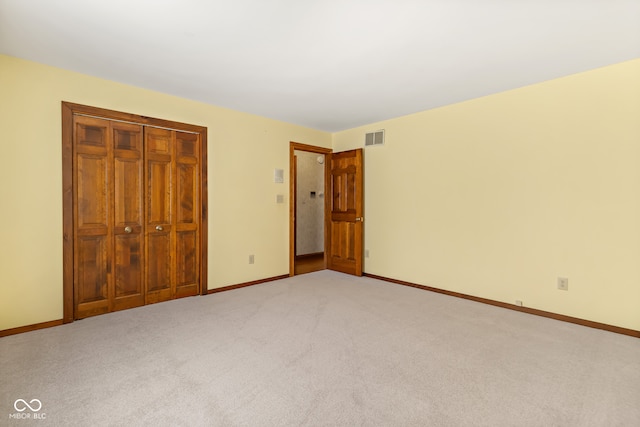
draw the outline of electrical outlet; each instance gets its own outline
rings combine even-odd
[[[249,255],[249,264],[254,264],[254,255],[252,254],[253,255]]]
[[[364,254],[365,258],[369,258],[369,249],[365,249]]]
[[[568,291],[568,278],[558,277],[557,285],[557,289],[560,290]]]
[[[516,300],[515,303],[516,306],[520,306],[521,308],[523,306],[523,302],[520,300]]]

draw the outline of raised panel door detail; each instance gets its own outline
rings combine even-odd
[[[148,204],[147,208],[148,214],[148,224],[162,224],[171,222],[171,165],[169,162],[155,161],[148,161]]]
[[[148,268],[147,291],[157,291],[171,288],[171,243],[169,233],[152,233],[148,239],[148,245],[147,262]]]
[[[137,159],[128,159],[116,158],[114,167],[115,171],[115,204],[114,208],[115,212],[115,225],[120,226],[127,224],[133,224],[142,225],[142,175],[142,161]]]
[[[350,166],[344,170],[346,177],[345,182],[345,186],[344,190],[346,194],[346,211],[353,212],[355,213],[356,209],[356,170],[355,166]]]
[[[185,231],[176,233],[177,247],[176,251],[177,259],[177,286],[190,285],[197,282],[197,269],[198,265],[197,261],[198,257],[197,248],[197,233],[194,231]]]
[[[76,181],[77,179],[77,225],[80,229],[86,226],[94,226],[98,225],[107,227],[108,219],[108,170],[106,157],[102,156],[79,154],[77,157]]]
[[[115,298],[137,295],[141,295],[143,290],[142,269],[141,235],[136,235],[122,234],[115,237]]]
[[[190,133],[180,132],[176,132],[177,150],[177,157],[180,158],[191,157],[196,161],[199,142],[199,135]]]
[[[98,124],[97,120],[93,119],[96,124],[82,123],[77,123],[76,130],[76,144],[80,146],[84,145],[98,147],[106,147],[108,125],[102,125]],[[86,121],[91,121],[91,119]]]
[[[357,197],[356,186],[357,178],[356,174],[357,170],[353,165],[345,167],[338,167],[332,171],[332,183],[331,187],[332,191],[332,211],[335,213],[351,213],[355,214]]]
[[[331,179],[331,191],[332,197],[331,212],[339,212],[344,210],[342,199],[343,193],[343,175],[339,173],[332,172]]]
[[[123,129],[118,127],[114,127],[114,148],[117,150],[123,150],[133,152],[142,153],[142,128],[138,125],[126,125],[127,128]],[[126,126],[121,124],[118,126]]]
[[[150,129],[148,128],[146,140],[146,149],[148,153],[159,154],[172,155],[171,143],[172,139],[172,131],[161,129],[154,128]]]
[[[197,194],[196,179],[196,169],[193,165],[187,164],[180,164],[178,167],[178,178],[177,185],[178,189],[177,194],[178,198],[177,213],[177,223],[193,223],[197,213],[194,211]]]
[[[330,245],[331,252],[331,256],[334,262],[342,258],[342,254],[343,250],[342,248],[344,244],[343,239],[343,235],[340,229],[341,226],[339,222],[332,221],[331,226],[331,247]]]
[[[355,223],[341,221],[332,223],[332,243],[331,252],[334,260],[353,261],[355,260],[355,247],[354,243],[355,237]]]
[[[106,240],[106,236],[85,236],[78,239],[76,264],[77,266],[77,288],[78,292],[77,299],[78,304],[89,303],[99,301],[107,301],[108,297],[108,276],[107,271],[108,253],[108,245]]]

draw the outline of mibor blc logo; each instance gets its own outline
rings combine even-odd
[[[41,401],[38,399],[32,399],[28,402],[24,399],[17,399],[14,403],[14,409],[18,412],[14,413],[8,415],[10,419],[46,419],[46,413],[41,413],[42,405]]]

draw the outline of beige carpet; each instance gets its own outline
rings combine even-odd
[[[66,325],[0,339],[0,426],[100,426],[104,425],[213,426],[640,426],[640,340],[367,278],[357,278],[328,271],[324,271],[208,296],[189,298],[91,318]],[[36,413],[17,400],[40,400],[42,408]],[[27,419],[16,419],[16,413],[31,415]]]

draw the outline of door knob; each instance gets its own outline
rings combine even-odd
[[[359,222],[364,222],[364,218],[362,217],[356,217],[355,220],[356,222],[361,221]]]
[[[124,229],[125,233],[131,233],[132,231],[132,227],[128,226],[127,225]]]
[[[158,231],[163,231],[163,227],[159,225],[154,228]]]

